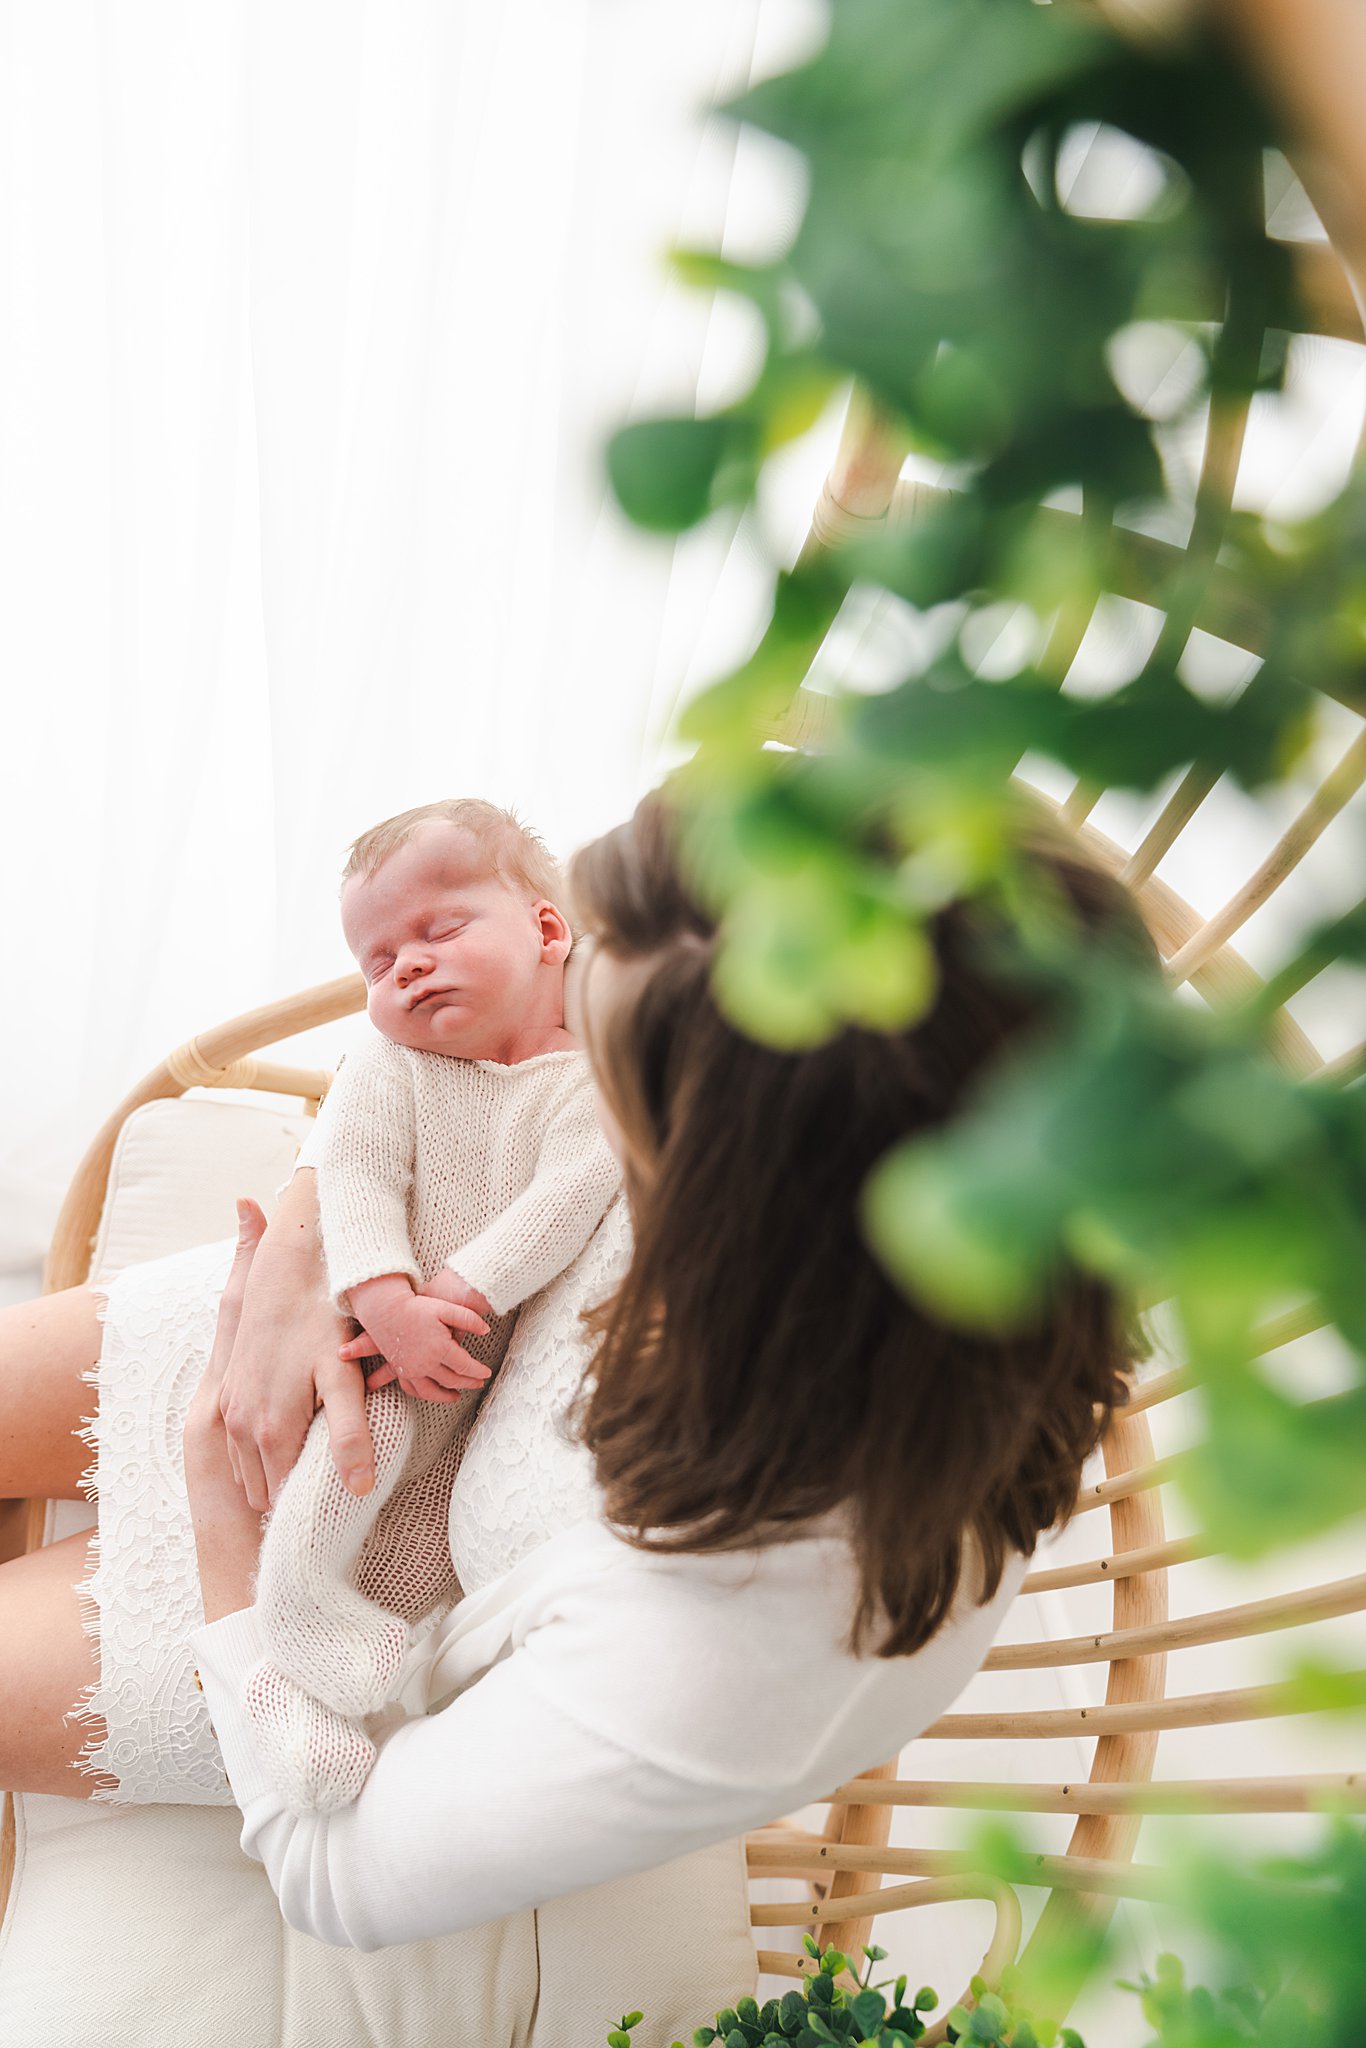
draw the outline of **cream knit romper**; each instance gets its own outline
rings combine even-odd
[[[551,1052],[510,1066],[401,1048],[376,1033],[346,1057],[297,1163],[315,1168],[328,1284],[336,1305],[347,1309],[349,1288],[383,1274],[404,1273],[420,1285],[446,1264],[486,1297],[495,1311],[487,1338],[460,1337],[471,1354],[498,1370],[519,1308],[580,1255],[620,1189],[619,1170],[598,1125],[587,1057],[578,1051]],[[392,1384],[368,1394],[366,1405],[376,1455],[375,1488],[360,1498],[343,1486],[331,1459],[325,1417],[319,1413],[266,1524],[255,1597],[272,1658],[254,1677],[246,1702],[282,1798],[298,1812],[327,1812],[351,1802],[371,1767],[397,1678],[413,1641],[441,1619],[459,1596],[445,1536],[453,1481],[482,1393],[469,1391],[455,1405],[421,1400]]]

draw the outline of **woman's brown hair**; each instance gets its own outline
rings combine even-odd
[[[847,1027],[815,1050],[783,1053],[742,1035],[718,1011],[710,987],[714,926],[680,879],[670,808],[655,794],[627,822],[577,853],[569,873],[576,914],[606,954],[635,965],[618,1000],[590,1020],[590,1048],[603,1097],[622,1132],[636,1249],[625,1283],[589,1320],[599,1339],[580,1414],[612,1521],[652,1550],[702,1552],[754,1542],[844,1507],[861,1580],[851,1642],[879,1628],[878,1655],[907,1655],[936,1633],[956,1592],[970,1529],[981,1560],[980,1600],[995,1594],[1009,1550],[1024,1551],[1074,1507],[1081,1467],[1122,1398],[1135,1343],[1132,1315],[1107,1286],[1073,1269],[1055,1278],[1046,1312],[1029,1328],[998,1337],[948,1327],[901,1294],[869,1250],[859,1227],[860,1194],[871,1168],[898,1140],[945,1123],[989,1065],[1040,1019],[1042,997],[984,965],[980,912],[954,903],[931,920],[939,988],[927,1016],[901,1033]],[[1157,957],[1130,898],[1062,832],[1046,833],[1034,852],[1090,932],[1112,936],[1155,966]]]

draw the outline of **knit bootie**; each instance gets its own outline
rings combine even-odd
[[[244,1708],[256,1732],[260,1755],[276,1789],[291,1812],[297,1815],[327,1814],[344,1808],[356,1798],[377,1756],[376,1746],[362,1727],[317,1701],[268,1661],[249,1674],[245,1691]]]

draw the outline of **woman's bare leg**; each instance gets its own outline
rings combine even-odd
[[[72,1766],[90,1742],[103,1736],[103,1726],[91,1721],[62,1721],[82,1692],[98,1677],[98,1649],[84,1630],[75,1589],[93,1569],[92,1533],[83,1531],[0,1567],[0,1790],[89,1798],[98,1781]]]
[[[34,1498],[73,1500],[83,1498],[79,1481],[91,1454],[74,1432],[96,1408],[95,1389],[79,1377],[98,1360],[102,1336],[93,1290],[84,1285],[0,1309],[0,1502]]]

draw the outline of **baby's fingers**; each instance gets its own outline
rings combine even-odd
[[[488,1334],[489,1324],[476,1311],[463,1305],[435,1297],[440,1300],[439,1318],[450,1328],[463,1330],[468,1333],[483,1335]]]
[[[474,1358],[460,1346],[452,1342],[438,1365],[427,1368],[432,1375],[440,1378],[446,1384],[467,1387],[481,1387],[491,1376],[491,1368]]]
[[[491,1375],[488,1368],[469,1358],[456,1347],[452,1347],[452,1355],[437,1361],[429,1361],[421,1369],[411,1368],[399,1376],[415,1383],[420,1376],[444,1387],[458,1391],[481,1388]]]
[[[411,1375],[406,1380],[404,1389],[417,1398],[449,1404],[458,1401],[461,1397],[461,1390],[448,1388],[427,1377],[420,1375]]]
[[[370,1358],[383,1356],[381,1348],[369,1334],[363,1331],[339,1348],[338,1357],[344,1361],[360,1361]]]

